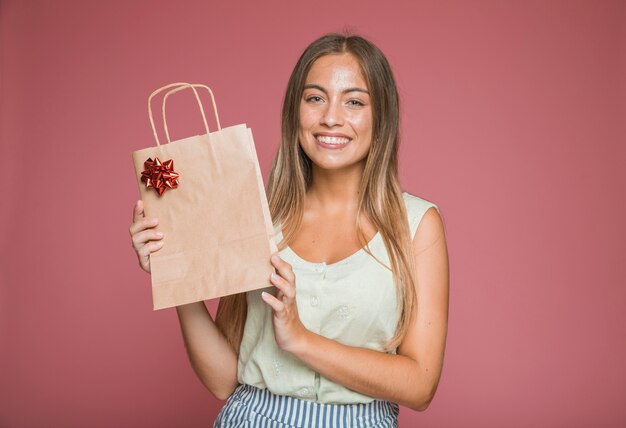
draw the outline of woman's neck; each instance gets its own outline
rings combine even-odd
[[[313,166],[313,172],[312,183],[307,193],[306,200],[307,205],[316,207],[325,211],[331,211],[351,209],[356,210],[358,202],[362,176],[363,174],[364,164],[353,168],[337,170],[323,170]]]

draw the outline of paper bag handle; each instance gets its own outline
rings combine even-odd
[[[166,117],[166,104],[169,96],[184,89],[192,89],[198,102],[207,134],[209,133],[209,129],[203,107],[198,94],[195,88],[203,88],[207,90],[210,95],[215,115],[216,123],[220,131],[221,129],[217,108],[213,92],[208,86],[201,84],[183,84],[178,87],[167,92],[164,97],[162,103],[162,115],[164,124],[164,128],[168,143],[171,143]]]
[[[177,87],[183,85],[189,85],[185,82],[178,82],[176,83],[169,84],[157,89],[151,93],[148,99],[148,109],[149,117],[155,139],[157,146],[160,146],[160,143],[156,129],[153,117],[152,108],[152,100],[154,96],[167,89],[173,87]]]
[[[194,84],[194,85],[184,82],[178,82],[176,83],[168,84],[154,91],[148,98],[148,109],[149,117],[155,139],[158,147],[160,144],[153,117],[151,105],[152,105],[152,97],[169,88],[178,87],[174,90],[170,90],[166,95],[165,98],[170,94],[180,90],[189,88],[193,90],[202,116],[205,127],[208,133],[209,129],[203,107],[198,94],[194,86],[206,88],[209,92],[212,100],[216,119],[219,129],[221,129],[215,101],[213,94],[209,87],[204,85]],[[170,139],[165,116],[165,99],[164,100],[162,109],[164,125],[168,142],[171,142]]]

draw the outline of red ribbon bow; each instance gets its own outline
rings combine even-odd
[[[178,187],[178,180],[179,174],[174,171],[173,159],[162,162],[156,156],[154,161],[149,157],[144,163],[145,170],[141,173],[141,181],[145,183],[147,188],[154,188],[160,196],[168,189],[174,189]]]

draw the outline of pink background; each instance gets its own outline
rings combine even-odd
[[[438,395],[425,413],[401,409],[401,427],[607,427],[626,426],[626,279],[626,124],[626,3],[622,1],[409,1],[381,3],[361,1],[278,2],[19,1],[3,0],[0,5],[1,56],[0,113],[2,206],[0,228],[0,426],[5,427],[207,427],[222,406],[198,382],[187,360],[174,310],[152,311],[148,276],[138,268],[128,234],[132,205],[138,196],[130,152],[154,144],[147,116],[146,99],[151,90],[174,81],[204,82],[214,87],[223,126],[245,122],[253,129],[263,171],[266,176],[278,144],[281,101],[289,74],[303,48],[319,35],[349,27],[380,45],[396,73],[403,104],[402,180],[406,189],[440,205],[447,229],[451,262],[450,336]],[[172,100],[170,123],[175,139],[202,131],[191,97],[184,94]]]

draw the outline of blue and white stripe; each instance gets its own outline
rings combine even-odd
[[[229,398],[216,419],[214,428],[250,428],[254,427],[281,428],[293,427],[312,428],[324,427],[351,428],[376,428],[397,427],[399,408],[397,404],[385,401],[377,400],[369,403],[351,404],[323,404],[287,396],[276,395],[265,389],[261,389],[245,384],[239,386]]]

